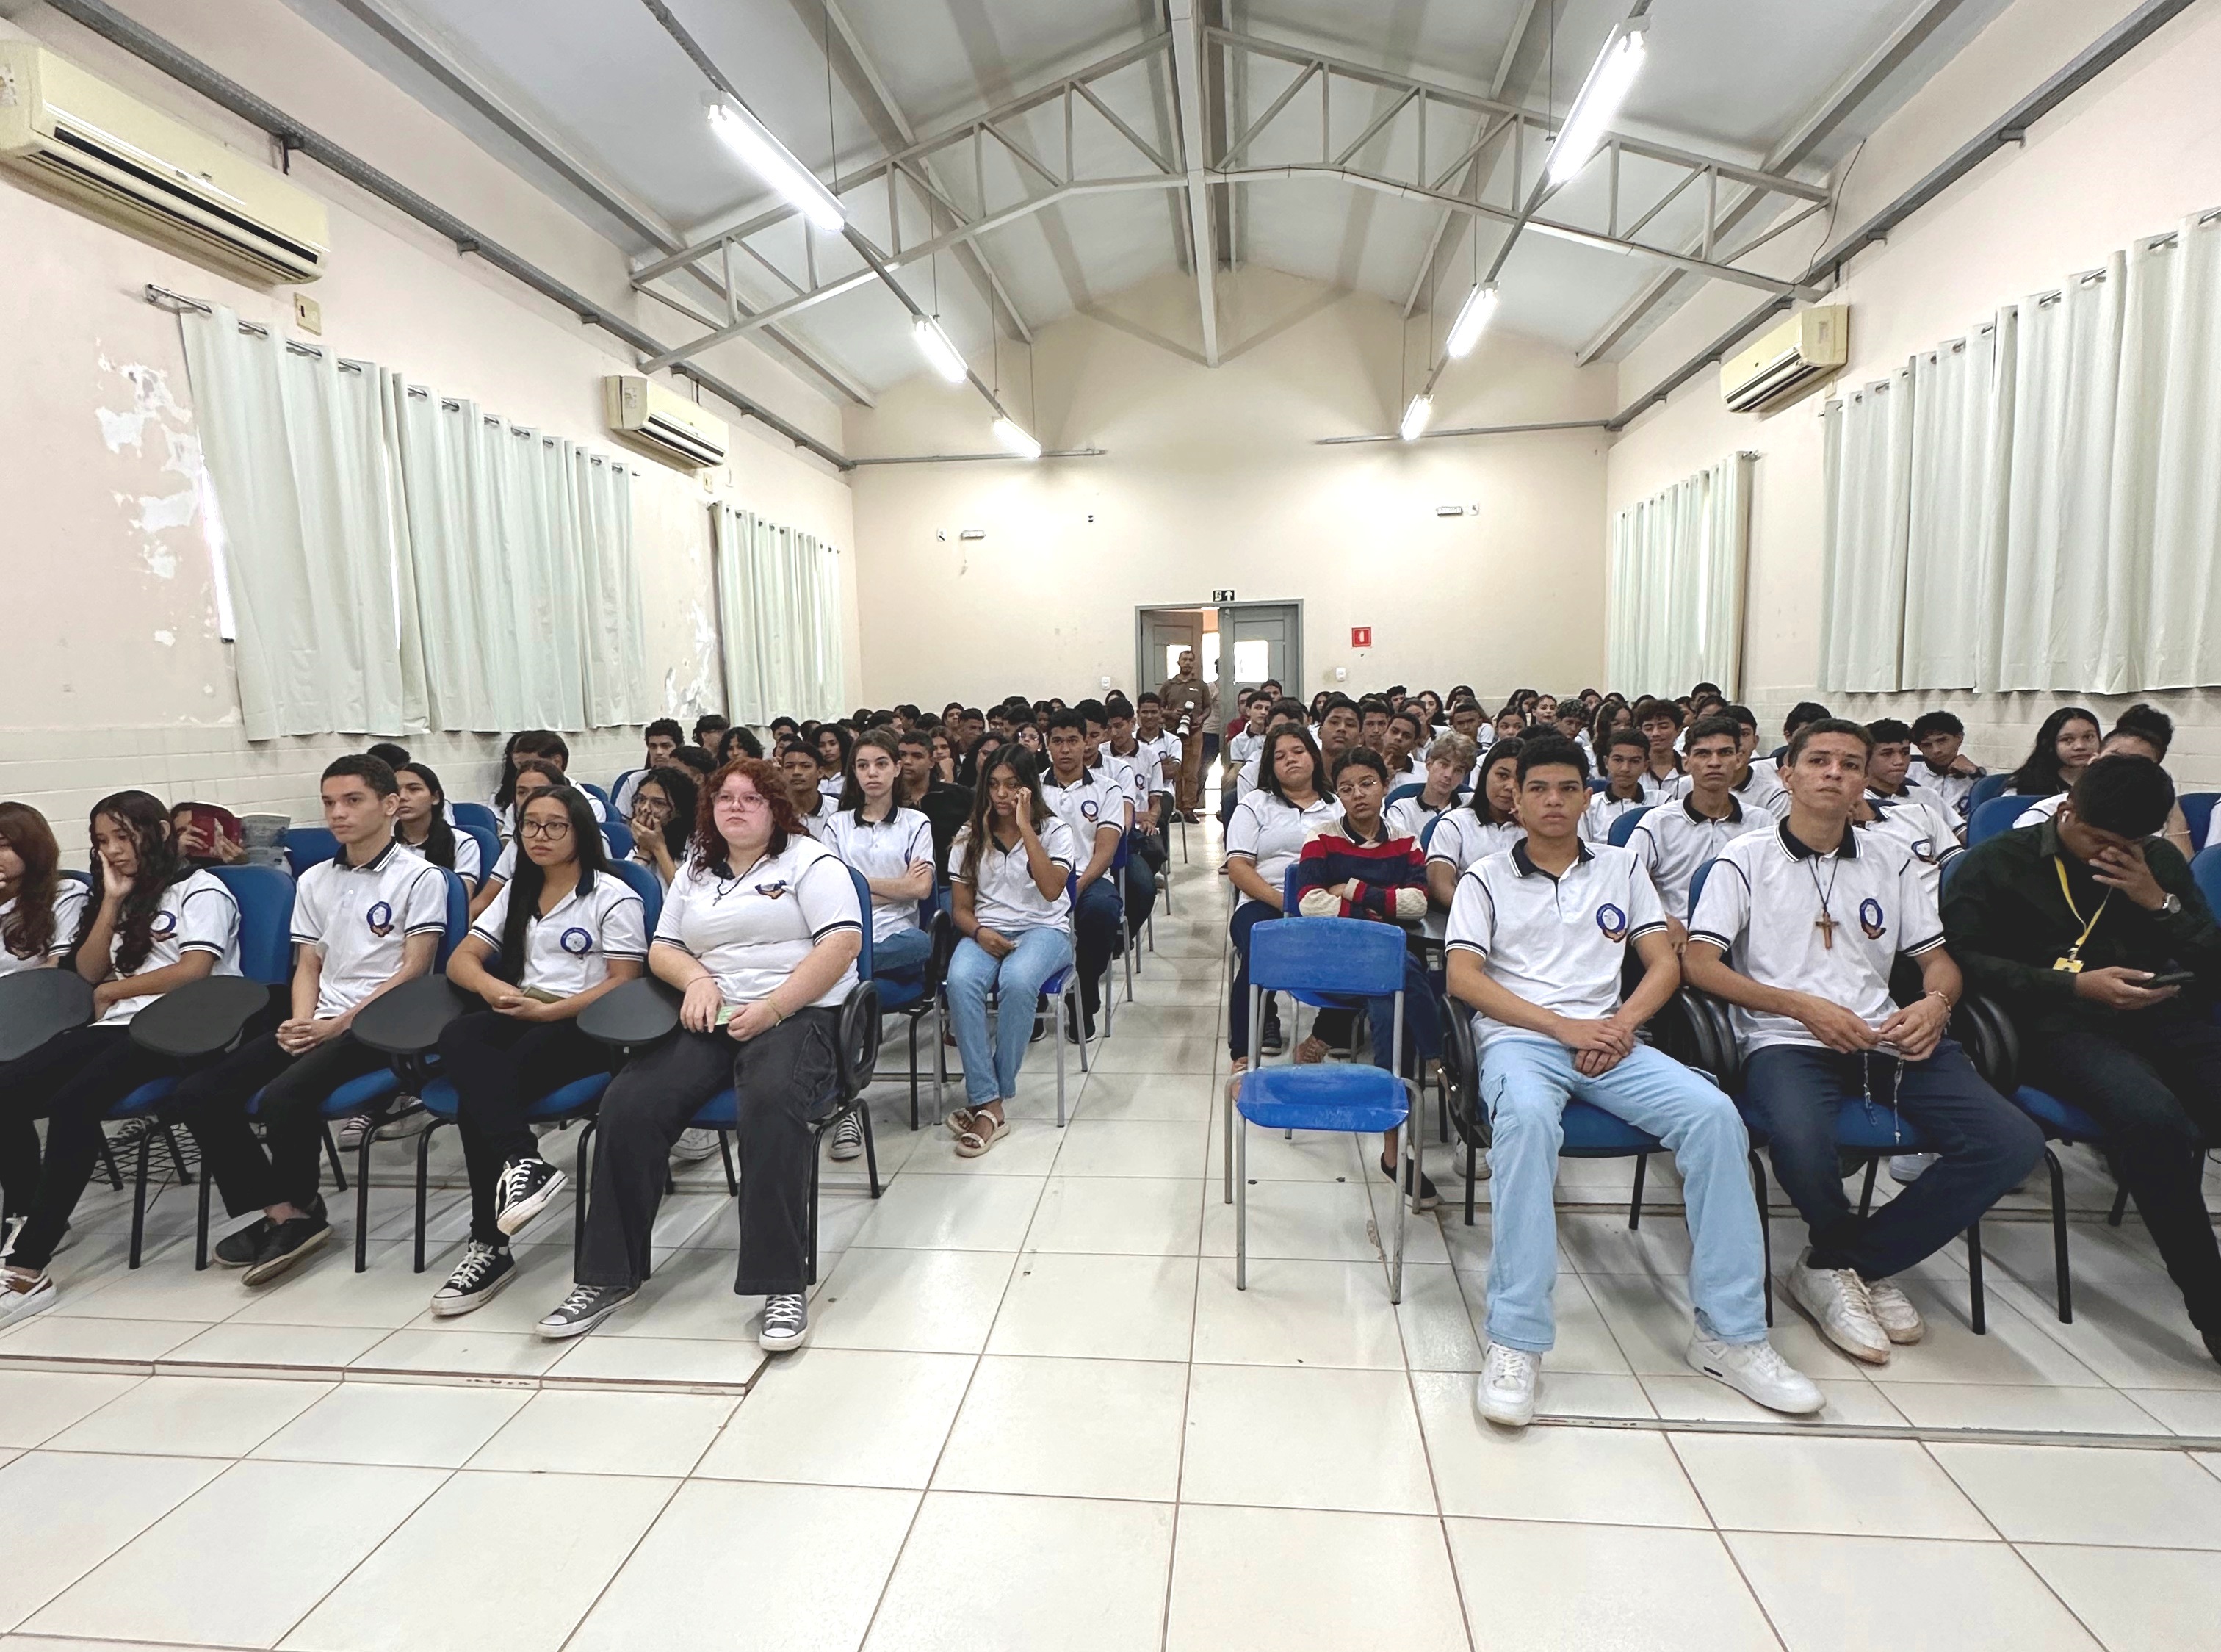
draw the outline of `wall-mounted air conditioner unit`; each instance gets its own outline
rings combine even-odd
[[[604,379],[606,421],[611,431],[662,455],[698,468],[712,468],[725,462],[730,436],[725,422],[654,381],[641,375],[610,375]]]
[[[1787,402],[1818,379],[1842,368],[1848,361],[1848,306],[1835,305],[1808,308],[1788,317],[1721,366],[1722,393],[1728,407],[1734,411],[1767,411]]]
[[[0,39],[0,160],[53,191],[94,206],[105,216],[216,254],[222,262],[260,278],[295,283],[321,276],[330,255],[325,206],[255,159],[242,155],[98,79],[35,42]]]

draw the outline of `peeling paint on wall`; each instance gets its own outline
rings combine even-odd
[[[174,648],[176,641],[175,633],[166,629],[158,629],[153,632],[153,640],[162,646]]]
[[[131,408],[122,411],[102,408],[94,410],[109,451],[118,454],[126,447],[141,449],[147,424],[156,420],[189,424],[191,412],[174,400],[163,370],[136,363],[116,364],[103,355],[98,359],[101,370],[122,376],[132,388]]]
[[[172,396],[165,371],[139,363],[116,364],[103,355],[98,359],[103,371],[120,377],[131,389],[128,409],[95,408],[104,444],[112,454],[146,457],[146,440],[149,425],[161,432],[164,451],[160,472],[183,479],[184,487],[165,494],[118,492],[114,496],[118,505],[130,512],[130,525],[141,536],[141,556],[150,575],[166,580],[176,579],[180,549],[163,536],[193,528],[199,511],[199,497],[203,467],[200,440],[189,428],[193,415]]]

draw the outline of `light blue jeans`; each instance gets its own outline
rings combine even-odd
[[[1599,1078],[1577,1073],[1571,1049],[1538,1036],[1498,1036],[1481,1052],[1481,1097],[1492,1121],[1491,1201],[1492,1226],[1486,1332],[1488,1340],[1539,1355],[1555,1342],[1553,1293],[1558,1269],[1554,1196],[1566,1104],[1577,1098],[1654,1136],[1674,1155],[1683,1184],[1692,1252],[1688,1286],[1700,1330],[1730,1344],[1764,1340],[1763,1236],[1745,1161],[1749,1141],[1740,1117],[1727,1095],[1679,1062],[1645,1044]]]
[[[931,940],[924,930],[910,926],[883,940],[875,940],[873,946],[873,965],[875,973],[885,973],[917,970],[927,963],[931,953]]]
[[[1030,928],[1014,935],[1017,949],[998,961],[969,936],[958,942],[947,973],[946,988],[954,1033],[961,1055],[967,1101],[975,1108],[1012,1097],[1034,1025],[1036,1001],[1044,981],[1073,961],[1072,938],[1067,929],[1059,926]],[[999,1007],[992,1045],[987,1023],[987,1000],[991,989],[997,993]]]

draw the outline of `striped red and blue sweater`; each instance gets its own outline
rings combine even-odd
[[[1299,915],[1368,917],[1409,923],[1419,921],[1426,912],[1425,858],[1416,839],[1382,835],[1369,842],[1356,840],[1345,817],[1338,823],[1340,831],[1320,831],[1304,843],[1294,872]],[[1355,899],[1345,898],[1341,892],[1354,882]]]

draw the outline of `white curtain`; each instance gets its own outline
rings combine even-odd
[[[839,583],[835,549],[801,530],[775,525],[748,511],[720,505],[716,511],[718,596],[729,714],[737,722],[761,726],[782,713],[799,717],[831,717],[841,715],[846,671],[840,621]]]
[[[2132,257],[2129,333],[2137,346],[2125,354],[2122,404],[2136,406],[2133,438],[2123,445],[2121,469],[2151,480],[2144,560],[2148,573],[2140,688],[2221,685],[2221,578],[2216,578],[2217,551],[2221,551],[2221,214],[2207,214],[2143,245]],[[2142,341],[2155,318],[2164,342],[2155,356]]]
[[[1823,636],[1818,685],[1825,690],[1886,692],[1900,687],[1900,652],[1904,632],[1913,393],[1910,370],[1905,370],[1827,404],[1824,410]]]
[[[1911,362],[1912,402],[1902,688],[1925,690],[1972,689],[1978,685],[1983,654],[1986,585],[2003,565],[2016,314],[2009,310],[1993,324],[1917,356]]]
[[[1608,639],[1609,680],[1628,691],[1674,693],[1699,680],[1717,681],[1730,696],[1738,691],[1752,458],[1739,454],[1618,512],[1614,517]]]
[[[1981,685],[1991,691],[2062,689],[2115,693],[2130,689],[2135,675],[2129,651],[2143,593],[2122,585],[2134,547],[2114,535],[2112,493],[2115,429],[2120,377],[2125,260],[2118,254],[2105,269],[2070,281],[2062,291],[2031,298],[2021,306],[2016,359],[2006,558],[1991,591],[2000,628],[1996,670]]]
[[[584,623],[582,628],[585,709],[587,725],[598,727],[640,723],[648,714],[641,582],[632,543],[631,467],[600,454],[572,448],[569,461],[578,509]]]
[[[222,307],[180,318],[205,462],[220,504],[225,533],[242,721],[249,740],[326,733],[398,735],[423,723],[426,703],[409,531],[389,426],[390,376],[371,364],[341,364],[333,354],[291,349],[273,333],[242,334],[234,312]]]

